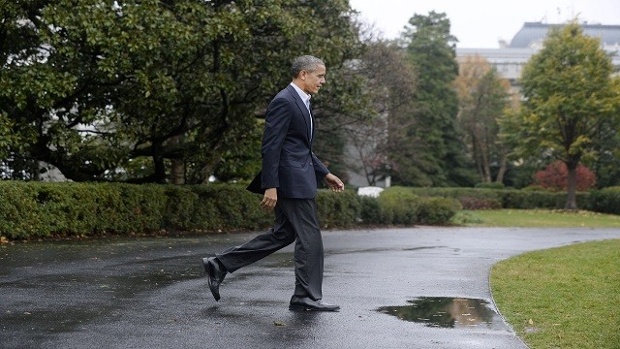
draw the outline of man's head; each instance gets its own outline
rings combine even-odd
[[[296,58],[291,67],[293,82],[305,92],[311,95],[317,93],[322,85],[325,81],[326,70],[325,63],[320,59],[316,57],[308,55],[304,55]]]

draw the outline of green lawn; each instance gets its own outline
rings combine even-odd
[[[522,339],[533,349],[589,349],[620,349],[620,240],[603,241],[583,243],[564,247],[527,253],[499,263],[494,266],[491,273],[491,287],[494,298],[500,310]]]
[[[569,246],[527,253],[498,263],[492,268],[490,281],[492,293],[500,311],[531,349],[620,349],[620,239],[583,243]],[[490,210],[486,211],[462,211],[454,220],[455,224],[467,226],[524,227],[574,227],[597,228],[620,228],[620,216],[600,214],[584,211],[573,212],[558,210]]]
[[[504,210],[489,210],[467,211],[459,212],[453,220],[454,224],[469,226],[506,227],[578,227],[601,228],[620,228],[620,216],[616,215],[603,214],[586,211],[542,210],[526,210],[506,209]]]

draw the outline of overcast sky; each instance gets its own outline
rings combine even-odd
[[[393,39],[398,37],[404,26],[408,24],[408,20],[415,14],[427,15],[431,10],[446,14],[451,23],[451,33],[459,39],[458,47],[465,48],[497,48],[499,39],[510,41],[523,25],[524,22],[563,23],[576,17],[582,22],[620,25],[620,0],[514,0],[510,1],[492,0],[349,0],[351,7],[360,12],[361,19],[372,24],[383,33],[385,38]]]

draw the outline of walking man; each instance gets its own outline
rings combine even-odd
[[[275,223],[269,232],[258,236],[242,245],[232,247],[213,257],[202,259],[208,278],[209,289],[217,302],[220,298],[219,288],[227,273],[253,263],[294,242],[295,289],[289,305],[291,310],[338,311],[339,306],[323,302],[322,288],[324,259],[323,246],[315,200],[318,184],[322,180],[335,192],[344,192],[344,184],[338,177],[332,174],[312,152],[315,125],[310,106],[311,96],[317,93],[325,82],[326,66],[321,59],[306,55],[295,59],[291,66],[292,82],[274,97],[267,109],[262,146],[262,170],[247,189],[262,194],[261,207],[275,211]]]

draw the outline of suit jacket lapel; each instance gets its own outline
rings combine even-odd
[[[303,119],[306,125],[307,135],[309,143],[311,143],[312,139],[310,124],[311,115],[307,108],[305,104],[301,99],[295,88],[289,85],[289,91],[294,99],[295,103],[302,114],[303,115]]]
[[[313,113],[314,112],[310,111],[310,118],[312,123],[312,127],[310,129],[310,142],[313,143],[314,135],[315,132],[314,131],[316,128],[316,124]],[[311,109],[312,111],[312,108]]]

